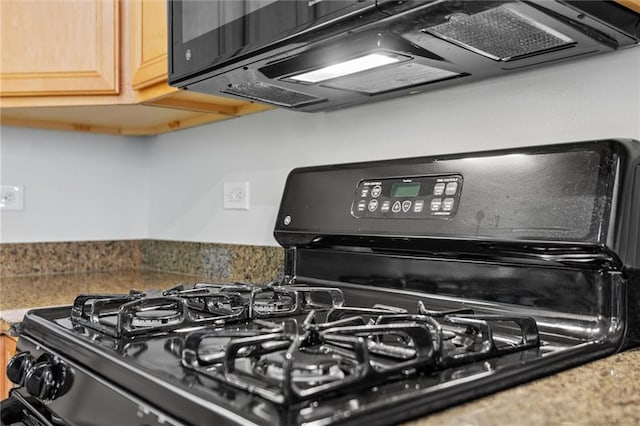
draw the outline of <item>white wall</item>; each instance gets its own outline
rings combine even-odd
[[[488,80],[395,100],[327,113],[309,114],[278,110],[160,136],[149,147],[149,238],[275,245],[272,232],[284,181],[289,170],[299,166],[376,159],[392,158],[615,137],[640,138],[640,47],[618,53],[516,74],[502,79]],[[222,210],[222,182],[248,179],[251,185],[251,209],[247,211]]]
[[[150,138],[136,138],[2,127],[0,135],[1,183],[26,186],[26,206],[24,212],[3,212],[0,216],[0,242],[14,242],[144,238],[274,245],[272,231],[284,181],[291,168],[307,165],[413,156],[614,137],[640,138],[640,47],[612,54],[515,74],[502,79],[488,80],[400,99],[332,112],[311,114],[277,110]],[[222,210],[222,182],[248,180],[251,184],[251,209],[247,211]]]
[[[0,216],[0,242],[64,241],[83,240],[128,239],[144,238],[147,234],[147,218],[146,161],[149,141],[143,138],[117,137],[70,132],[2,127],[0,131],[0,183],[8,185],[25,185],[25,208],[21,211],[1,211]]]

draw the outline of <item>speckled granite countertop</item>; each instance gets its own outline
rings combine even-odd
[[[640,425],[640,349],[621,353],[568,370],[458,406],[406,424],[405,426],[497,426],[507,425],[530,426],[554,425],[571,426]]]
[[[640,425],[640,350],[625,352],[510,389],[415,420],[404,426],[477,426],[510,425],[528,426],[549,425]],[[125,293],[132,289],[167,288],[179,282],[198,282],[198,277],[170,273],[128,271],[118,272],[84,273],[0,278],[0,318],[14,322],[30,307],[71,304],[75,296],[80,293]]]

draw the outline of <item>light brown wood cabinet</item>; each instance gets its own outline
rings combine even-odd
[[[0,99],[2,124],[7,125],[131,135],[151,135],[235,117],[271,108],[262,104],[183,91],[169,86],[167,82],[167,17],[165,0],[76,0],[62,1],[40,0],[35,1],[1,0],[0,5],[1,26]]]
[[[144,99],[144,90],[162,83],[166,83],[166,74],[168,65],[167,42],[168,33],[166,24],[167,20],[166,2],[150,0],[136,0],[131,3],[132,29],[132,53],[131,58],[133,71],[132,76],[132,87],[137,91],[143,91],[139,96]],[[166,85],[166,91],[170,92],[178,90]]]
[[[2,59],[0,66],[3,96],[32,96],[90,94],[117,94],[119,90],[118,80],[119,58],[119,4],[117,0],[90,1],[59,1],[38,0],[34,1],[2,1],[0,7],[2,35],[1,42]]]
[[[0,374],[0,400],[3,400],[7,398],[9,391],[13,386],[10,380],[6,376],[6,366],[8,362],[15,353],[16,351],[16,346],[17,342],[15,338],[1,333],[0,338],[0,364],[2,371]]]

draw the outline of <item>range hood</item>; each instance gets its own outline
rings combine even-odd
[[[217,1],[187,0],[169,0],[169,81],[171,85],[192,91],[251,100],[301,111],[323,111],[412,94],[601,53],[610,52],[637,44],[640,37],[640,7],[635,2],[576,1],[462,1],[439,0],[427,1],[355,0],[223,0]]]

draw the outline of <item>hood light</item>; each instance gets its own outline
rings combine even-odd
[[[372,53],[367,55],[328,66],[308,72],[289,77],[290,80],[306,83],[316,83],[380,67],[390,64],[400,62],[402,59],[378,53]]]

